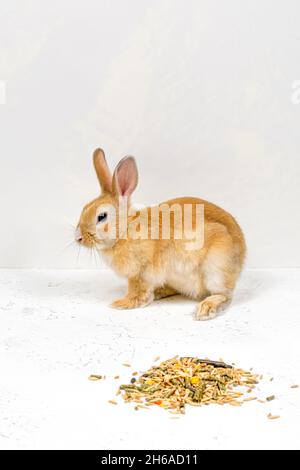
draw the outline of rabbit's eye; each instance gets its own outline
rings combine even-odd
[[[105,212],[101,213],[100,213],[97,218],[97,223],[105,221],[107,218],[107,213]]]

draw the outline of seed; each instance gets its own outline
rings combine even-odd
[[[131,365],[127,363],[123,363],[122,365],[126,367],[131,367]]]
[[[297,384],[293,385],[290,387],[293,389],[299,388],[299,385],[295,385]]]
[[[247,385],[252,384],[258,384],[258,381],[255,379],[248,379],[246,382]]]
[[[88,379],[92,381],[95,381],[100,380],[105,377],[103,377],[100,375],[95,375],[93,374],[89,376]]]
[[[157,362],[160,358],[160,356],[158,356],[154,358],[154,362]]]
[[[136,381],[136,380],[133,376],[133,379],[132,377],[130,381],[133,385]]]
[[[257,400],[257,397],[249,397],[242,400],[245,402]]]
[[[278,415],[273,415],[270,413],[267,415],[268,419],[272,420],[280,418],[280,416]]]
[[[273,395],[271,396],[266,397],[266,401],[270,402],[271,401],[275,400],[275,396]]]
[[[115,379],[119,379],[120,378],[117,374],[114,378]]]
[[[119,404],[115,401],[113,400],[112,400],[108,400],[109,403],[115,405]]]

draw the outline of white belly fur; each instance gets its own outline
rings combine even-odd
[[[173,260],[164,266],[164,268],[158,272],[157,270],[153,271],[148,270],[145,274],[145,280],[154,286],[152,288],[161,287],[166,284],[182,294],[189,297],[196,298],[201,296],[201,269],[199,266],[195,266],[190,260],[177,258],[178,259]]]
[[[194,298],[200,296],[201,292],[201,276],[199,266],[196,267],[186,260],[178,259],[172,263],[172,266],[168,273],[166,277],[166,284],[176,290],[180,293]]]

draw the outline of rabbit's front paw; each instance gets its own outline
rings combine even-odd
[[[151,299],[151,297],[147,297],[129,296],[131,297],[126,297],[122,299],[119,299],[115,301],[110,305],[112,308],[121,309],[132,309],[140,307],[144,307],[153,301],[153,295]]]
[[[213,318],[217,315],[217,310],[215,306],[209,301],[203,300],[197,307],[195,314],[195,320],[206,321],[204,320],[209,320]]]
[[[195,320],[209,320],[217,316],[218,313],[222,310],[229,304],[231,299],[228,295],[220,294],[216,294],[207,297],[201,302],[198,305],[195,314]]]

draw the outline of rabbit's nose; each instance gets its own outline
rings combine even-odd
[[[79,227],[78,226],[75,232],[75,238],[76,242],[80,243],[84,240],[83,239],[81,231]]]

